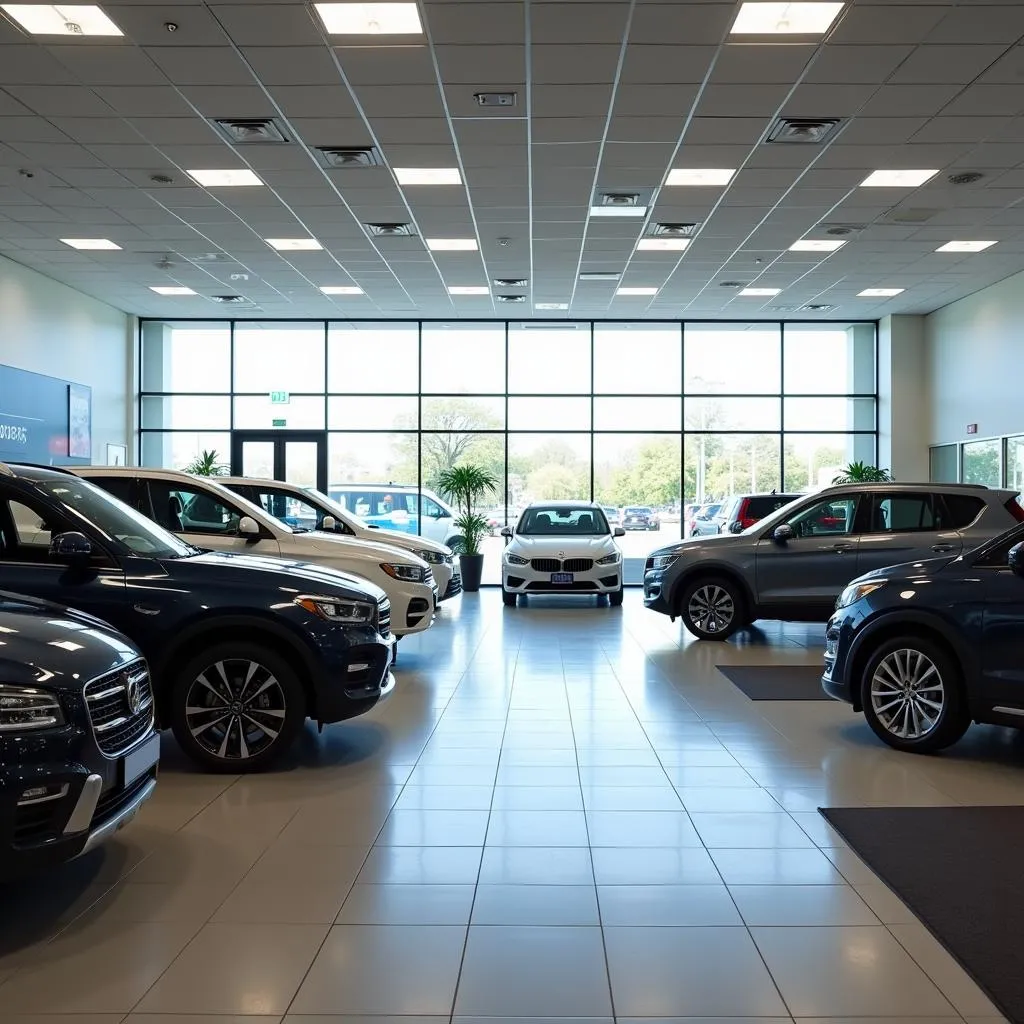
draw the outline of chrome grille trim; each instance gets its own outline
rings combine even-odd
[[[101,753],[110,758],[116,758],[129,750],[153,725],[154,697],[149,670],[144,662],[137,662],[89,681],[84,687],[83,694],[94,736]],[[132,711],[128,703],[129,686],[139,686],[140,703],[137,711]]]

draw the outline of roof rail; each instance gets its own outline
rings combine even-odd
[[[45,465],[45,464],[30,462],[20,462],[9,464],[18,467],[42,469],[68,475],[74,475],[72,470],[62,466]],[[9,475],[17,475],[11,471]],[[10,466],[7,466],[8,470],[10,470]]]

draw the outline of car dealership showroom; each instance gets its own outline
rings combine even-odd
[[[1024,1024],[1021,856],[1024,835],[1024,51],[1023,0],[110,0],[0,4],[0,1024]]]

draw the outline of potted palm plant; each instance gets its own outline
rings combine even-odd
[[[226,468],[220,461],[219,453],[215,450],[203,450],[201,454],[197,456],[185,467],[184,471],[193,475],[204,476],[219,476],[225,474]]]
[[[860,461],[855,461],[846,466],[842,472],[833,479],[833,484],[844,484],[874,482],[890,482],[893,478],[888,470],[875,467]]]
[[[486,469],[472,464],[452,466],[441,472],[437,479],[437,487],[456,504],[460,514],[454,525],[461,533],[463,541],[459,552],[463,589],[469,592],[479,591],[482,574],[483,556],[480,552],[480,544],[483,538],[489,534],[489,521],[474,510],[474,506],[478,507],[481,499],[496,490],[498,479]]]

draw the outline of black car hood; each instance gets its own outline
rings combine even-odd
[[[948,556],[904,563],[873,570],[858,577],[857,581],[883,578],[889,580],[900,579],[909,580],[932,576],[948,568],[953,565],[962,563],[962,555]]]
[[[0,591],[0,684],[32,686],[44,686],[49,689],[79,692],[87,681],[137,660],[141,655],[128,639],[95,617],[25,596]]]

